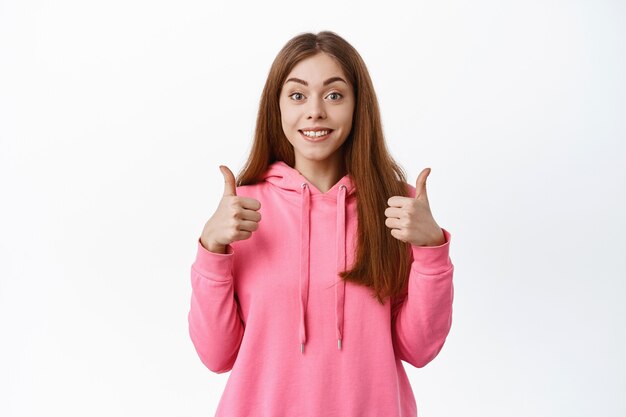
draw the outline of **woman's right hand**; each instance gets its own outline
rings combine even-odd
[[[261,215],[258,211],[261,206],[260,202],[256,199],[238,196],[236,194],[236,183],[234,175],[228,167],[224,166],[219,166],[224,178],[225,184],[223,196],[216,210],[209,220],[205,224],[200,240],[203,247],[212,252],[226,254],[226,246],[234,241],[247,239],[251,237],[253,231],[257,230]]]

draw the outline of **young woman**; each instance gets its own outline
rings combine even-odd
[[[420,174],[414,187],[406,182],[406,175],[386,150],[377,101],[367,68],[357,51],[339,35],[328,31],[297,35],[284,46],[273,62],[262,94],[253,146],[246,164],[237,179],[227,167],[219,166],[226,182],[221,202],[199,236],[196,258],[191,268],[192,299],[188,317],[190,337],[203,364],[216,374],[231,371],[215,416],[326,416],[417,416],[416,402],[401,360],[422,368],[439,354],[451,327],[453,295],[453,267],[449,255],[450,233],[437,225],[431,213],[426,192],[427,167]]]

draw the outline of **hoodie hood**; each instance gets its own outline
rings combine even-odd
[[[336,235],[337,256],[336,260],[337,268],[337,279],[342,280],[335,288],[335,303],[336,333],[338,349],[342,347],[344,317],[345,282],[338,274],[346,269],[346,200],[349,195],[355,194],[355,184],[350,174],[345,175],[329,190],[325,193],[320,192],[317,188],[298,171],[282,161],[276,161],[270,165],[263,178],[266,181],[282,189],[300,194],[300,221],[300,263],[299,284],[300,318],[298,340],[303,354],[306,341],[306,317],[310,276],[310,201],[312,195],[322,194],[326,197],[336,201],[337,226]]]
[[[310,195],[323,194],[329,197],[336,198],[338,194],[339,188],[343,185],[346,189],[346,195],[355,194],[356,190],[352,176],[348,174],[343,177],[329,190],[325,193],[321,192],[313,185],[298,171],[282,161],[276,161],[269,166],[263,177],[264,180],[280,188],[300,193],[304,183],[310,186]]]

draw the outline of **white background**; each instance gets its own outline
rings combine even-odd
[[[224,182],[217,165],[225,164],[237,173],[249,152],[260,94],[272,60],[287,40],[304,31],[334,30],[354,45],[367,64],[378,95],[388,147],[414,183],[423,167],[433,168],[428,180],[431,208],[438,223],[452,233],[451,257],[455,267],[455,300],[452,332],[439,356],[422,370],[406,364],[421,416],[626,416],[626,303],[625,219],[626,3],[615,1],[421,1],[404,4],[325,1],[215,4],[207,1],[0,1],[0,415],[5,416],[212,416],[229,374],[213,374],[201,364],[188,337],[187,318],[191,291],[190,273],[199,234],[220,200]]]

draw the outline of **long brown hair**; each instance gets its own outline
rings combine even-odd
[[[406,292],[410,267],[410,255],[409,244],[394,238],[385,224],[387,201],[391,196],[408,196],[405,172],[393,159],[386,148],[377,99],[366,65],[354,47],[334,32],[324,31],[317,33],[302,33],[289,40],[279,52],[270,69],[260,101],[253,145],[247,161],[237,177],[237,185],[247,185],[257,183],[272,163],[281,160],[293,168],[295,163],[294,151],[282,129],[279,99],[283,83],[295,65],[302,60],[321,52],[333,56],[354,88],[355,102],[351,132],[342,146],[346,171],[352,176],[355,184],[358,212],[357,252],[353,268],[339,273],[343,279],[373,288],[376,299],[382,304],[387,296],[396,297]]]

